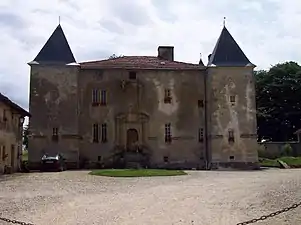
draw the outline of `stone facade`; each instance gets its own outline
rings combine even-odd
[[[21,108],[14,103],[5,96],[0,93],[0,174],[7,172],[13,172],[17,171],[20,167],[21,156],[22,150],[22,130],[23,132],[22,126],[24,121],[24,117],[30,115],[26,111]]]
[[[145,166],[165,168],[217,168],[227,166],[257,166],[256,115],[253,64],[220,66],[210,63],[205,67],[200,59],[200,64],[191,64],[174,61],[174,48],[169,46],[158,47],[158,56],[128,56],[112,59],[80,63],[76,63],[72,53],[60,26],[58,26],[35,60],[31,62],[30,91],[30,112],[32,116],[30,120],[29,161],[32,165],[38,163],[44,153],[59,152],[64,154],[70,167],[80,167],[82,162],[89,162],[89,165],[108,165],[116,160],[128,163],[132,161],[145,162]],[[61,42],[67,43],[59,57],[55,55],[55,42]],[[218,58],[217,53],[210,59]]]

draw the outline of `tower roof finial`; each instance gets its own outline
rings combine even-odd
[[[59,17],[59,26],[60,24],[60,15]]]
[[[224,17],[223,21],[223,25],[225,28],[226,18],[227,17]]]

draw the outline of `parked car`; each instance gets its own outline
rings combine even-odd
[[[47,154],[43,155],[42,159],[41,160],[41,171],[56,171],[60,172],[66,170],[66,166],[65,161],[66,160],[62,155],[58,153],[59,154],[51,155]]]

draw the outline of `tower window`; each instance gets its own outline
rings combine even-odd
[[[230,144],[234,143],[235,139],[234,141],[234,133],[233,129],[229,129],[228,132],[228,140],[229,144]]]
[[[231,103],[235,103],[236,101],[235,95],[231,95],[230,97],[230,101]]]
[[[172,139],[171,138],[171,124],[169,123],[167,124],[165,124],[165,142],[167,143],[171,143]]]
[[[136,79],[136,72],[132,71],[130,71],[129,74],[129,79],[134,80]]]
[[[198,139],[199,137],[199,142],[202,143],[203,143],[204,139],[204,129],[203,128],[199,128]]]
[[[172,100],[171,95],[171,90],[169,89],[165,89],[164,96],[164,103],[171,103],[171,98]]]
[[[54,141],[58,141],[58,129],[56,126],[54,129],[53,127],[52,134],[52,140]]]
[[[93,141],[94,143],[98,143],[99,141],[99,127],[97,123],[93,124]]]

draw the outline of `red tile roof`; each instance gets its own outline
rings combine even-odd
[[[116,68],[131,69],[158,69],[181,70],[197,70],[202,69],[205,67],[204,66],[197,64],[188,63],[173,61],[164,60],[154,56],[124,56],[122,57],[97,61],[84,62],[80,63],[81,68],[86,69],[90,69],[107,68],[112,69]]]

